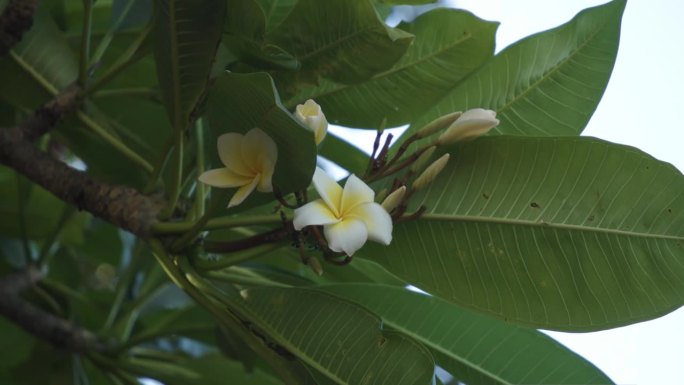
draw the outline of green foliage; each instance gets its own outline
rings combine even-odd
[[[500,134],[546,136],[576,135],[582,132],[602,96],[611,74],[618,48],[621,17],[626,2],[620,0],[583,11],[565,25],[524,39],[504,50],[477,72],[442,96],[440,100],[413,120],[412,129],[417,129],[437,117],[453,111],[463,111],[476,107],[488,108],[497,112],[502,124],[494,131]]]
[[[462,305],[497,316],[506,320],[548,329],[576,331],[598,330],[654,318],[681,306],[683,293],[679,273],[684,228],[682,191],[684,180],[678,170],[633,148],[589,138],[521,138],[504,136],[479,140],[461,146],[447,168],[429,188],[415,199],[430,206],[421,220],[397,226],[395,240],[389,247],[368,246],[363,253],[416,286]],[[653,189],[651,194],[645,194],[644,185]]]
[[[88,186],[37,184],[4,165],[0,173],[0,295],[22,301],[43,318],[48,314],[92,332],[107,348],[69,352],[49,344],[50,338],[25,332],[26,323],[8,316],[14,310],[0,300],[0,373],[1,384],[135,384],[143,376],[169,384],[442,384],[435,376],[438,366],[466,385],[531,383],[610,384],[611,380],[590,363],[533,328],[583,332],[626,325],[658,317],[683,305],[684,178],[678,170],[636,149],[580,135],[606,88],[616,58],[624,0],[585,10],[563,26],[532,35],[494,55],[496,24],[464,11],[423,6],[412,10],[425,13],[392,29],[382,19],[397,5],[424,5],[435,1],[345,0],[116,0],[95,2],[89,14],[81,1],[51,0],[39,7],[30,30],[0,62],[0,130],[17,124],[70,86],[79,88],[80,104],[35,145],[55,159],[86,170]],[[331,226],[295,226],[296,209],[331,192],[311,183],[319,155],[339,165],[373,187],[377,203],[402,184],[408,192],[391,213],[394,228],[390,245],[369,241],[352,258],[332,249]],[[217,138],[224,133],[245,133],[257,126],[277,144],[278,156],[272,181],[275,193],[253,192],[241,206],[224,209],[235,188],[210,188],[196,180],[204,171],[224,167],[217,153]],[[105,212],[99,220],[79,211],[84,195],[93,190],[106,191],[103,206],[123,191],[107,187],[117,183],[167,205],[142,238],[123,232]],[[411,124],[397,144],[378,138],[371,157],[331,133],[318,145],[309,127],[323,122],[315,112],[294,110],[310,98],[319,104],[328,121],[363,130]],[[453,121],[455,112],[474,108],[494,109],[500,122],[490,136],[445,147],[436,140]],[[6,273],[36,264],[47,276],[18,295],[2,285]],[[426,166],[447,152],[452,156],[444,169],[417,191],[412,184]],[[50,194],[61,187],[77,189],[73,207]],[[136,205],[113,207],[136,220],[148,214]],[[413,136],[423,126],[446,115],[429,135]],[[364,216],[355,211],[351,218],[338,218],[344,226]],[[430,294],[411,293],[405,286],[414,285]]]
[[[482,21],[468,12],[446,9],[436,9],[422,15],[411,23],[400,24],[398,28],[415,35],[416,39],[401,59],[391,68],[375,75],[367,81],[359,84],[346,84],[323,80],[318,87],[307,88],[286,103],[292,106],[311,98],[321,104],[330,120],[338,124],[353,127],[375,128],[386,117],[388,126],[396,126],[410,122],[431,107],[472,71],[491,58],[494,48],[494,34],[498,24]]]

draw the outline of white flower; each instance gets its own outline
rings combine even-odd
[[[391,242],[393,225],[391,217],[380,204],[374,202],[375,192],[361,180],[353,174],[347,180],[344,189],[321,169],[317,168],[313,177],[314,186],[321,198],[305,205],[295,210],[293,224],[296,231],[311,225],[323,225],[325,237],[331,250],[338,252],[343,252],[351,257],[369,239],[387,245]]]
[[[217,142],[219,158],[226,167],[207,171],[201,174],[198,179],[203,183],[216,187],[223,188],[240,187],[228,203],[228,208],[235,206],[243,202],[246,198],[255,188],[262,192],[273,192],[272,179],[278,154],[276,143],[268,135],[258,128],[253,128],[244,135],[233,133],[227,133],[220,136]]]
[[[296,106],[295,114],[296,118],[310,129],[314,134],[316,144],[321,144],[327,133],[328,123],[326,118],[322,111],[321,107],[315,102],[309,98],[304,104],[300,104]]]
[[[498,125],[499,121],[496,117],[496,112],[491,110],[487,110],[480,108],[475,108],[467,111],[460,115],[458,119],[449,126],[445,132],[441,134],[438,140],[438,145],[446,145],[473,139],[486,134],[494,127]]]

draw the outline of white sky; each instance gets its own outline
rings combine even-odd
[[[684,143],[683,126],[676,113],[683,107],[684,73],[684,49],[676,47],[684,36],[684,0],[629,0],[623,19],[620,47],[614,71],[603,99],[585,131],[587,135],[637,147],[664,161],[671,163],[680,170],[684,170]],[[660,319],[602,332],[579,334],[549,332],[550,335],[594,363],[619,384],[657,385],[684,384],[684,331],[684,307]],[[482,18],[501,22],[497,35],[497,51],[525,36],[557,26],[569,20],[582,9],[607,2],[599,0],[575,0],[571,1],[551,0],[450,0],[452,5],[469,10]],[[346,136],[352,134],[353,142],[370,146],[375,134],[371,131],[362,133],[333,128],[336,133]]]

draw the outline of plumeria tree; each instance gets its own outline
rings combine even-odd
[[[441,8],[427,0],[80,0],[0,0],[0,315],[0,382],[4,384],[136,384],[149,377],[168,385],[201,384],[611,384],[611,380],[595,366],[535,329],[583,332],[607,329],[660,317],[684,304],[684,176],[674,168],[634,148],[580,135],[602,96],[616,59],[624,0],[617,0],[583,11],[565,25],[527,37],[494,55],[496,24],[463,10]],[[378,132],[369,155],[328,131],[328,123]],[[417,17],[392,28],[383,21],[396,4],[414,5]],[[335,180],[324,158],[349,172],[343,180]],[[383,129],[402,125],[409,128],[396,139]]]

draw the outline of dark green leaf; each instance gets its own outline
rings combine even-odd
[[[155,7],[154,47],[159,83],[170,120],[176,130],[186,129],[190,121],[190,116],[204,92],[223,27],[226,2],[210,0],[158,0]]]
[[[454,149],[449,165],[425,191],[417,194],[413,203],[423,202],[428,210],[421,219],[396,226],[393,243],[388,247],[370,243],[361,252],[408,282],[458,304],[517,323],[548,329],[575,331],[599,330],[634,323],[660,316],[684,305],[684,177],[675,168],[636,149],[591,138],[546,138],[495,137],[483,138]]]
[[[431,383],[434,371],[434,365],[430,356],[421,345],[398,333],[383,331],[381,321],[368,311],[349,302],[328,294],[308,289],[287,289],[257,288],[244,291],[248,309],[256,315],[255,323],[279,344],[293,353],[313,368],[340,384],[419,384],[423,385]]]
[[[305,89],[285,104],[292,106],[311,98],[318,102],[331,122],[351,127],[376,128],[385,117],[390,127],[408,123],[428,110],[466,76],[492,56],[494,51],[494,35],[498,24],[484,21],[467,12],[449,9],[437,9],[422,15],[410,24],[402,24],[397,27],[415,35],[416,39],[399,62],[387,71],[377,74],[367,81],[359,84],[341,84],[323,80],[319,86]]]
[[[431,349],[439,365],[467,384],[612,384],[611,380],[593,365],[546,335],[534,330],[509,324],[470,312],[438,298],[416,293],[400,287],[366,284],[328,285],[319,289],[362,305],[380,316],[385,324],[412,337]]]
[[[444,114],[479,107],[496,110],[501,123],[493,132],[499,134],[547,136],[566,135],[577,135],[582,132],[602,96],[613,68],[618,46],[621,18],[625,4],[625,0],[616,0],[607,4],[580,12],[573,20],[562,26],[524,39],[503,51],[485,66],[447,94],[414,122],[407,133],[411,133],[430,121]]]
[[[269,40],[294,55],[302,63],[301,71],[296,73],[282,73],[275,79],[282,80],[288,84],[315,83],[320,75],[344,83],[350,83],[363,81],[378,73],[391,67],[405,52],[412,40],[412,35],[397,29],[389,28],[378,17],[369,0],[299,0],[287,17],[279,26],[268,35]]]

